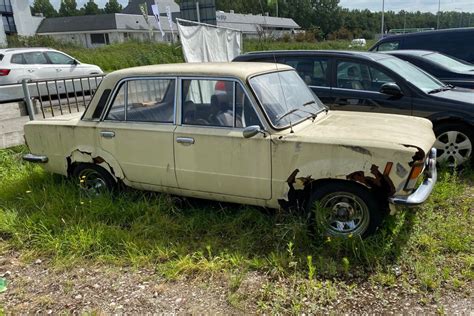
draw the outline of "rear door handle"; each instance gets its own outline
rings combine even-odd
[[[176,142],[184,145],[191,145],[195,143],[195,142],[194,138],[182,137],[177,137],[176,140]]]
[[[111,131],[101,131],[100,134],[103,138],[114,138],[115,136],[115,132]]]

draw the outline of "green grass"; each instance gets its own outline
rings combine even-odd
[[[343,280],[350,275],[367,278],[377,284],[391,286],[394,282],[393,267],[400,267],[404,274],[415,276],[415,286],[421,291],[434,291],[444,284],[459,288],[464,282],[472,281],[474,276],[474,243],[472,207],[474,203],[472,195],[461,195],[468,185],[464,182],[474,180],[472,172],[460,177],[444,171],[431,199],[422,209],[403,212],[389,219],[383,229],[375,236],[363,241],[356,239],[341,240],[310,238],[304,220],[296,214],[268,211],[252,207],[178,198],[154,193],[126,190],[123,194],[89,198],[81,193],[76,184],[62,177],[44,172],[40,167],[22,162],[20,157],[24,147],[0,151],[0,235],[3,247],[19,250],[30,258],[47,255],[56,265],[67,265],[80,261],[102,262],[115,265],[154,266],[163,275],[171,279],[184,276],[203,275],[234,271],[256,270],[283,277],[296,276],[298,280],[322,281],[337,278]]]

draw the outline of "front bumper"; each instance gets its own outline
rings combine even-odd
[[[394,196],[389,198],[389,202],[395,205],[410,206],[415,206],[419,205],[423,203],[427,200],[433,189],[437,181],[436,156],[437,156],[436,149],[434,148],[430,150],[430,155],[426,162],[425,172],[425,179],[415,192],[407,196]]]
[[[23,160],[30,162],[37,163],[47,163],[48,161],[48,157],[43,155],[35,155],[30,153],[23,155]]]

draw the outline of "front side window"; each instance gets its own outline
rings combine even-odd
[[[260,125],[259,121],[252,104],[241,85],[235,81],[229,80],[186,79],[182,81],[182,123],[186,125],[193,125],[223,127],[231,127],[242,128],[252,125]]]
[[[327,79],[328,59],[315,57],[316,58],[301,57],[303,58],[289,58],[285,59],[285,63],[293,67],[308,86],[329,86],[329,82]]]
[[[250,79],[250,84],[272,125],[279,129],[284,128],[301,121],[306,118],[313,117],[326,108],[322,102],[311,91],[298,74],[294,71],[282,71],[257,76]]]
[[[395,83],[395,80],[384,72],[378,69],[363,63],[353,62],[343,62],[339,61],[337,67],[337,87],[340,88],[356,90],[375,91],[379,91],[382,85],[386,83]]]
[[[74,64],[74,59],[73,59],[68,56],[61,53],[55,52],[46,52],[46,54],[50,60],[52,64],[70,64],[68,65]]]
[[[110,110],[106,118],[108,120],[140,122],[174,123],[175,93],[175,79],[137,79],[127,81],[122,84],[114,99]]]
[[[400,43],[397,41],[394,41],[390,42],[386,42],[382,43],[377,47],[377,51],[386,51],[397,50],[399,47]]]

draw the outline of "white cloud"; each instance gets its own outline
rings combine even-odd
[[[435,13],[438,11],[438,0],[385,0],[385,10],[400,11],[400,10],[413,11],[420,11],[424,12],[427,11]],[[382,11],[382,0],[340,0],[340,5],[350,9],[368,9],[372,11]],[[474,0],[441,0],[441,11],[455,11],[474,12]]]

